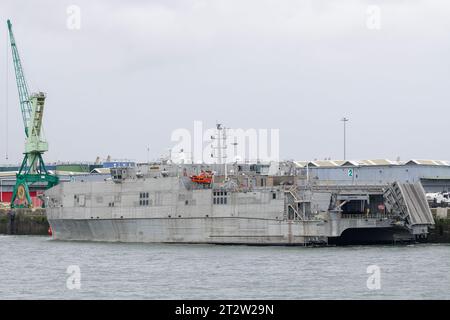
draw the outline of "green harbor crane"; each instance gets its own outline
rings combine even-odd
[[[48,145],[42,133],[42,124],[45,100],[46,96],[43,92],[34,93],[30,95],[23,71],[10,20],[7,22],[17,85],[20,105],[26,136],[24,157],[19,170],[16,176],[16,182],[11,201],[11,208],[19,208],[32,207],[32,201],[30,196],[29,187],[33,184],[43,185],[47,189],[59,183],[59,177],[52,175],[47,170],[42,156],[44,152],[48,151]]]

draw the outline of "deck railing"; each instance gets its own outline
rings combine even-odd
[[[359,213],[357,214],[342,214],[342,219],[358,219],[362,220],[369,219],[386,219],[394,217],[390,214],[384,213],[373,213],[369,214]]]

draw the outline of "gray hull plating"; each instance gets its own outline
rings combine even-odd
[[[233,244],[301,244],[314,241],[327,241],[317,234],[324,234],[318,230],[323,228],[317,226],[317,222],[289,222],[265,219],[243,218],[142,218],[138,219],[49,219],[53,231],[53,238],[61,240],[78,240],[120,242],[169,243],[200,243]],[[309,234],[308,229],[314,230]]]

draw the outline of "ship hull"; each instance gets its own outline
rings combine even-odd
[[[97,241],[112,242],[172,243],[236,244],[269,245],[302,245],[313,241],[325,243],[327,238],[315,235],[304,236],[305,223],[301,225],[297,223],[267,219],[239,218],[215,218],[143,218],[135,219],[131,218],[125,219],[49,219],[53,232],[53,238],[59,240]]]
[[[427,225],[419,219],[421,211],[403,221],[398,221],[398,217],[376,208],[383,200],[383,189],[378,186],[353,186],[344,191],[338,186],[336,191],[328,186],[323,190],[316,187],[313,193],[310,189],[297,190],[298,186],[275,184],[242,188],[236,185],[215,184],[209,187],[200,186],[183,177],[126,178],[119,181],[80,181],[60,184],[46,191],[46,207],[47,217],[53,231],[53,239],[62,240],[156,243],[199,243],[265,245],[295,245],[328,244],[329,240],[341,237],[344,231],[355,229],[367,230],[358,234],[350,233],[351,239],[387,242],[427,234]],[[407,202],[417,208],[420,199],[416,197]],[[405,224],[413,218],[417,219],[413,226]],[[120,168],[121,174],[127,174],[127,170]],[[343,207],[346,203],[351,204],[347,208]],[[374,233],[371,229],[380,229]]]
[[[392,228],[388,223],[375,225],[376,221],[365,221],[366,224],[358,229],[344,228],[345,233],[338,232],[339,236],[335,237],[324,235],[332,233],[331,224],[324,224],[317,221],[289,221],[265,219],[243,218],[141,218],[137,219],[130,218],[126,219],[49,219],[53,232],[53,240],[84,241],[145,243],[185,243],[208,244],[234,244],[257,245],[302,245],[353,244],[370,242],[371,243],[390,243],[398,241],[413,241],[414,237],[406,230],[401,228]],[[359,238],[353,237],[349,238],[346,234],[354,229],[366,234]],[[342,229],[345,225],[340,223]]]

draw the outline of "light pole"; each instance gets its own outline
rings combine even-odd
[[[344,117],[340,120],[342,121],[344,126],[343,125],[344,140],[343,144],[344,148],[343,151],[344,149],[344,159],[342,160],[346,160],[346,122],[350,121],[349,120],[348,118]]]

